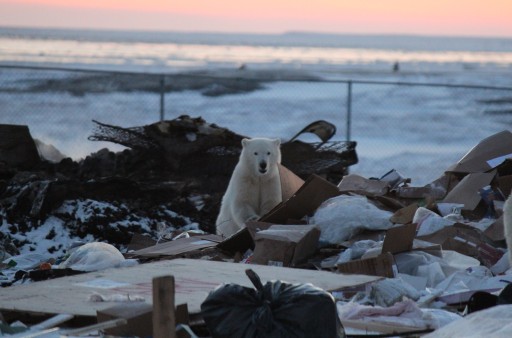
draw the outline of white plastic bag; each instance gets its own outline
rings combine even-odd
[[[376,230],[385,230],[393,226],[389,219],[393,213],[378,208],[368,201],[366,197],[362,196],[340,195],[323,202],[308,223],[317,225],[321,231],[320,242],[332,244],[340,244],[349,239],[363,229]]]

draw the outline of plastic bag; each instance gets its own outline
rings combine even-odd
[[[331,294],[311,284],[292,284],[280,281],[270,281],[263,286],[258,276],[251,270],[245,271],[257,290],[234,284],[223,284],[212,291],[201,305],[202,315],[212,337],[254,338],[291,337],[345,337],[344,331],[338,316],[335,301]]]

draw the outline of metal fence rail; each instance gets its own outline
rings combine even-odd
[[[215,123],[247,136],[276,136],[287,138],[314,120],[324,119],[336,124],[338,131],[337,140],[354,140],[358,142],[358,155],[374,159],[385,156],[392,159],[394,154],[407,153],[437,154],[441,157],[450,151],[462,153],[484,137],[509,127],[512,122],[512,88],[507,87],[458,84],[354,80],[284,79],[259,80],[241,73],[222,77],[198,73],[182,74],[146,74],[130,72],[0,65],[0,123],[28,125],[34,137],[54,145],[64,153],[76,158],[82,157],[102,147],[116,149],[115,145],[86,141],[93,127],[92,120],[125,127],[139,126],[185,114],[202,117],[209,122]],[[371,165],[375,172],[384,172],[396,163],[379,165],[375,160],[361,165],[362,171],[368,172]]]

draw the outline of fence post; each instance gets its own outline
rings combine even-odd
[[[175,299],[175,280],[174,276],[162,276],[153,278],[152,283],[153,309],[152,319],[153,329],[153,338],[176,338]]]
[[[352,105],[352,82],[350,79],[347,83],[347,105],[346,126],[346,140],[349,141],[351,140],[351,125]]]
[[[165,77],[164,75],[160,75],[160,121],[163,121],[164,119],[164,108],[165,100],[164,102],[165,92]]]

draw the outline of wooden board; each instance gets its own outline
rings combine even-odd
[[[143,264],[134,267],[118,268],[88,273],[0,289],[0,311],[8,310],[54,314],[65,313],[86,316],[96,316],[96,311],[105,309],[120,303],[110,302],[90,302],[89,297],[95,292],[107,297],[115,295],[129,295],[133,300],[136,296],[143,297],[145,302],[152,303],[152,278],[173,274],[175,278],[176,293],[175,298],[175,304],[187,303],[191,314],[200,312],[200,306],[210,291],[222,283],[232,283],[252,287],[251,283],[245,274],[245,270],[249,268],[255,271],[260,277],[264,284],[270,280],[281,280],[293,283],[311,283],[325,290],[330,291],[338,290],[344,287],[358,285],[377,280],[379,277],[359,275],[345,275],[328,272],[267,266],[186,259],[175,259]],[[102,283],[106,287],[100,287]]]

